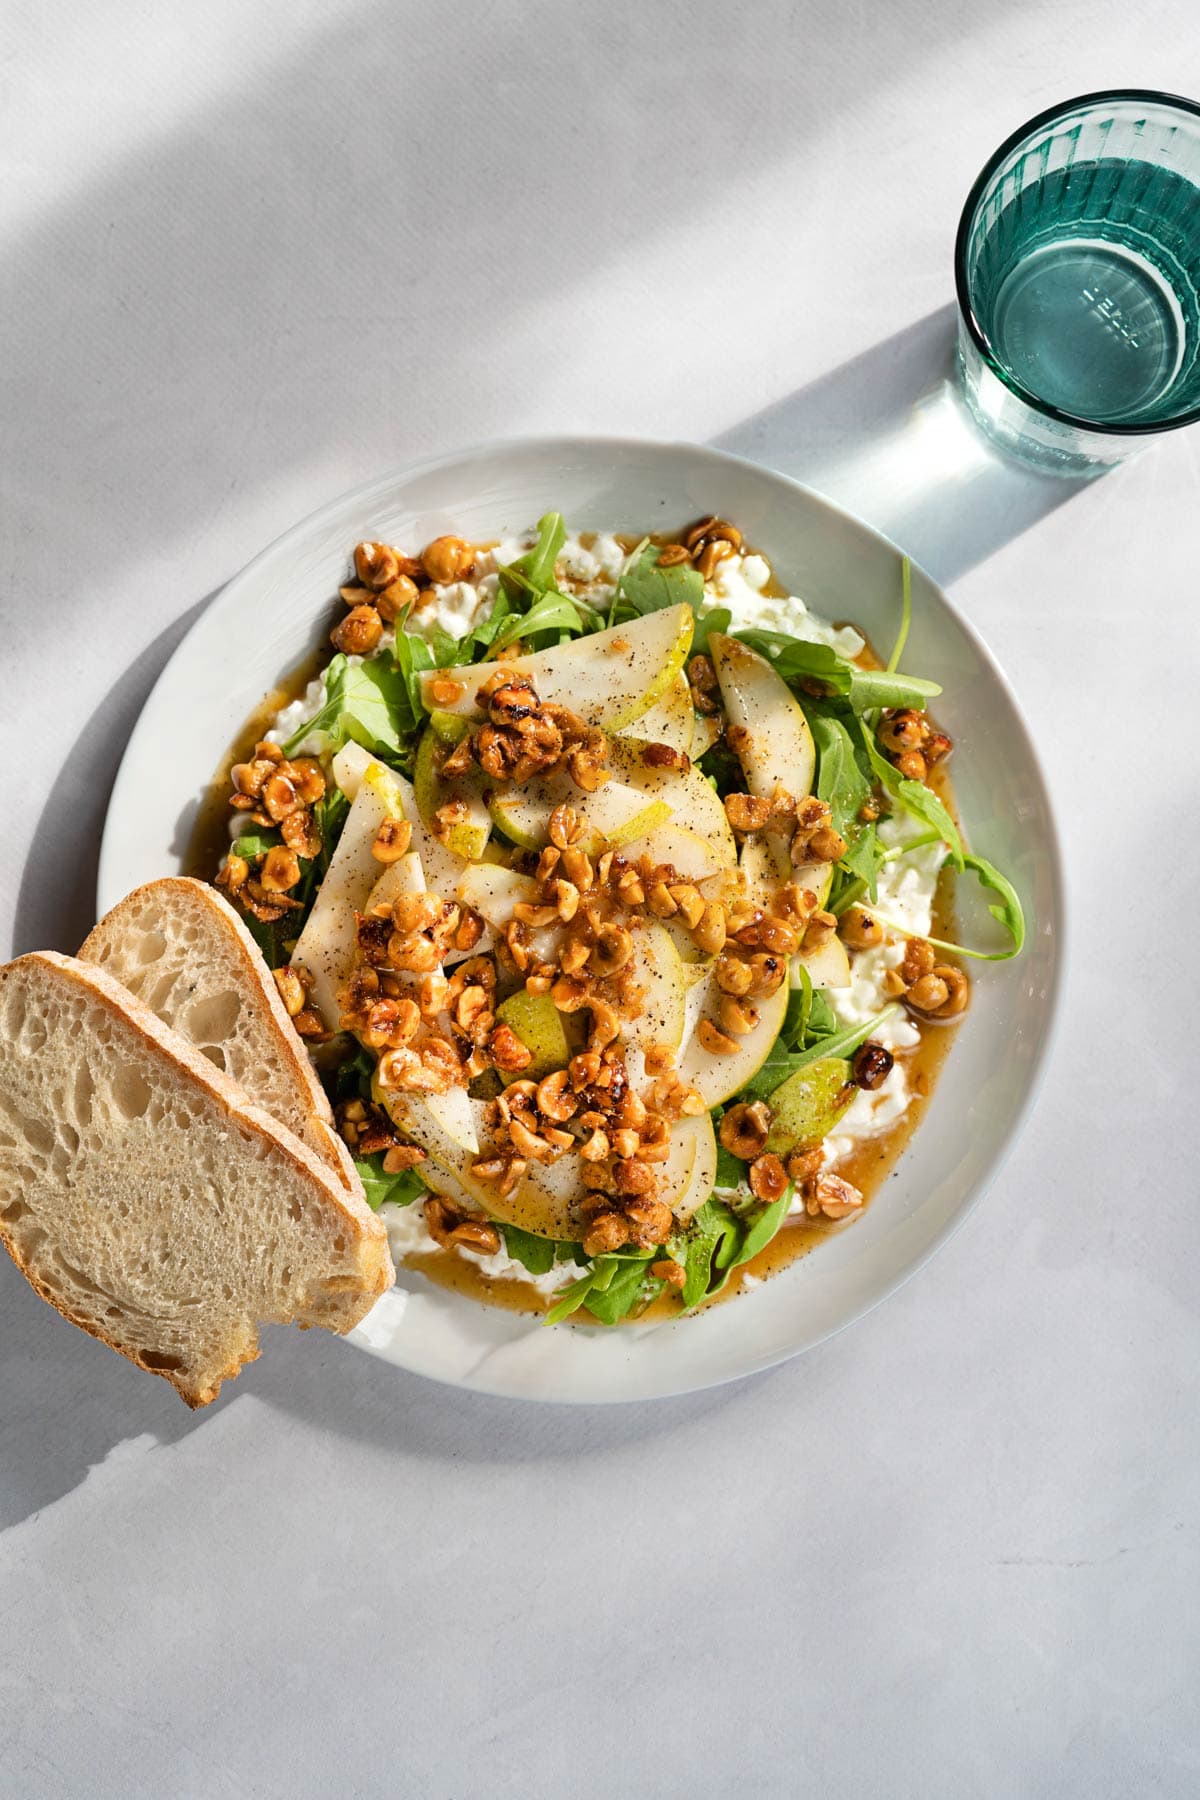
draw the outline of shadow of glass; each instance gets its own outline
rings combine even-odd
[[[957,579],[1070,499],[1088,481],[1038,474],[1001,455],[976,429],[960,396],[953,366],[957,311],[949,304],[714,439],[715,446],[772,466],[820,491],[886,535],[945,586]]]

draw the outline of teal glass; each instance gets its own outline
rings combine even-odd
[[[1200,107],[1187,100],[1146,90],[1090,94],[1055,107],[1027,123],[997,150],[970,191],[960,222],[954,259],[960,313],[959,368],[967,404],[981,427],[1006,450],[1043,470],[1070,475],[1091,474],[1123,459],[1149,437],[1200,419]]]

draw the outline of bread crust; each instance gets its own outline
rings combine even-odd
[[[105,1009],[141,1040],[149,1056],[163,1062],[180,1085],[200,1087],[228,1120],[268,1141],[274,1154],[282,1157],[319,1189],[320,1197],[338,1218],[339,1226],[359,1251],[360,1288],[337,1302],[335,1330],[350,1331],[395,1279],[384,1224],[367,1205],[360,1189],[347,1188],[334,1170],[271,1115],[250,1101],[240,1087],[101,967],[52,952],[35,952],[0,967],[0,991],[36,970],[51,970],[57,980],[83,990],[90,1001]],[[139,1366],[169,1381],[189,1406],[200,1407],[214,1400],[222,1383],[259,1354],[254,1320],[249,1322],[242,1345],[222,1369],[206,1371],[202,1382],[190,1381],[187,1372],[157,1367],[141,1353],[116,1341],[96,1321],[78,1316],[30,1267],[6,1221],[0,1215],[0,1239],[33,1288],[61,1314]],[[295,1322],[330,1324],[331,1314],[327,1305],[319,1317]]]

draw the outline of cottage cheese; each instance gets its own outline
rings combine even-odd
[[[459,1253],[470,1257],[483,1275],[492,1280],[519,1280],[545,1297],[552,1296],[578,1277],[581,1271],[574,1263],[559,1264],[543,1275],[534,1275],[502,1248],[492,1256],[461,1247]],[[428,1255],[438,1248],[425,1223],[423,1208],[418,1201],[402,1206],[388,1202],[380,1207],[379,1215],[386,1225],[393,1260],[399,1265],[414,1256]]]

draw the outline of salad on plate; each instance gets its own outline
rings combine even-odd
[[[952,744],[928,713],[937,685],[900,671],[911,611],[907,562],[897,562],[897,638],[885,665],[852,624],[829,624],[787,591],[734,524],[709,516],[668,537],[574,534],[551,512],[530,535],[488,546],[446,534],[416,553],[371,540],[356,546],[326,664],[299,691],[251,722],[222,790],[222,849],[204,867],[244,915],[334,1103],[335,1117],[399,1263],[488,1302],[599,1325],[691,1312],[758,1280],[860,1215],[916,1124],[972,990],[964,963],[1016,956],[1025,936],[1020,901],[1005,877],[963,841],[946,772]],[[996,935],[980,946],[955,943],[953,884],[980,883]]]

